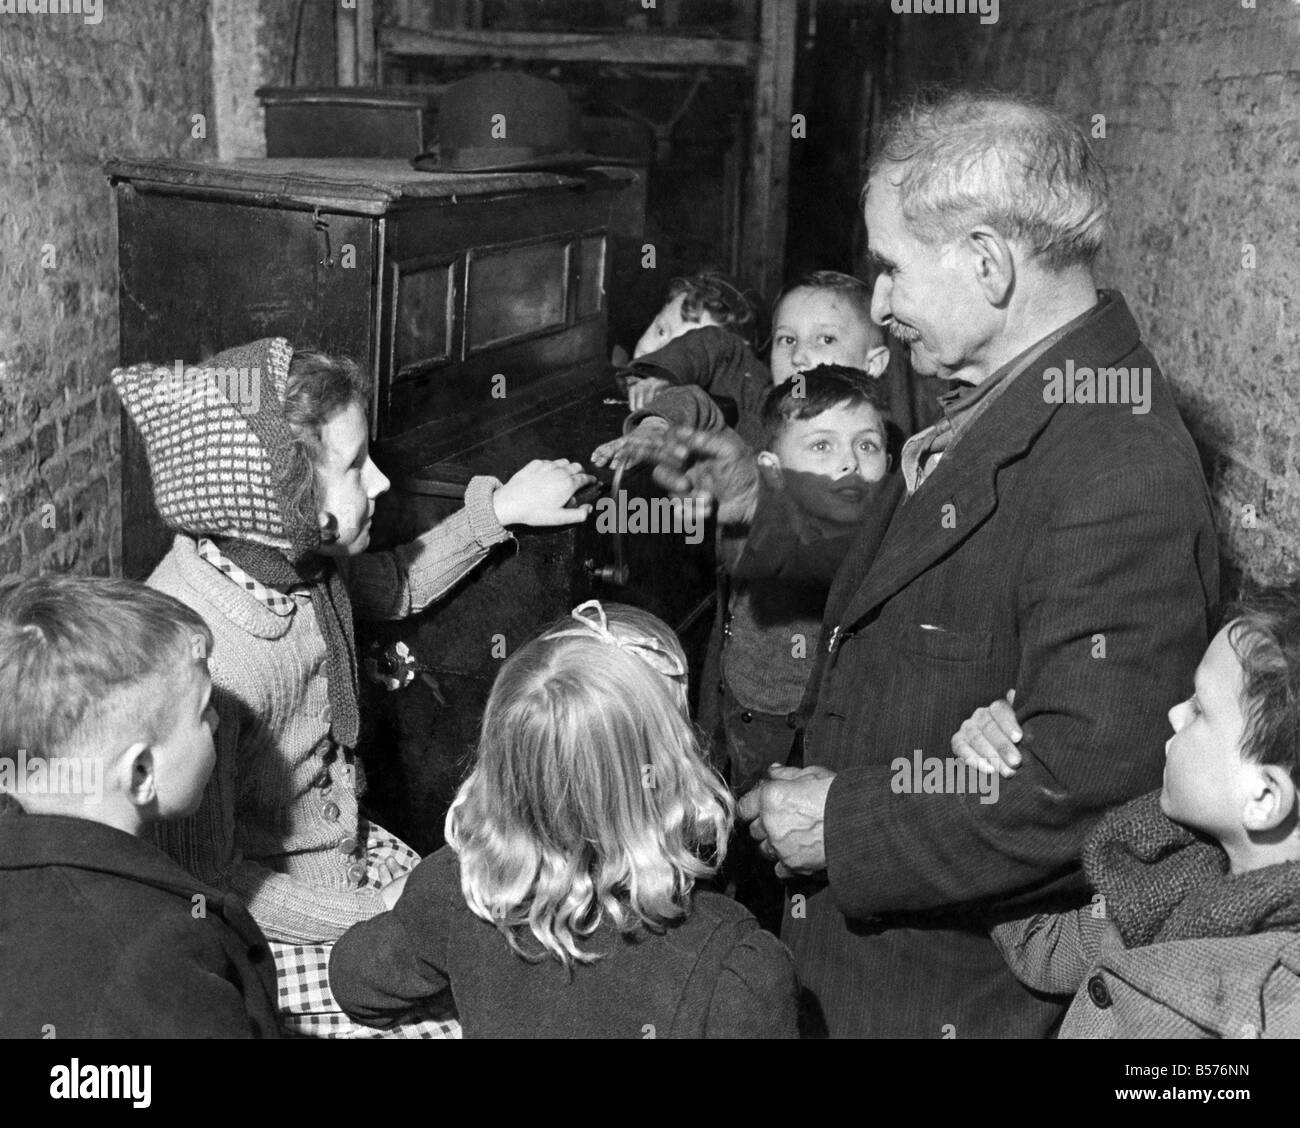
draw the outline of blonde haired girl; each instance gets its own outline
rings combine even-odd
[[[663,621],[633,607],[587,601],[505,662],[487,703],[476,761],[447,818],[448,845],[415,868],[394,910],[352,927],[337,943],[329,967],[334,996],[355,1020],[385,1026],[449,987],[466,1036],[603,1037],[795,1036],[796,987],[789,954],[743,907],[694,885],[715,872],[725,853],[734,811],[725,785],[702,759],[686,709],[686,659],[675,636]]]

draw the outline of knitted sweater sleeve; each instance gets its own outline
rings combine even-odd
[[[513,538],[496,517],[491,498],[501,482],[492,476],[477,476],[467,485],[464,507],[414,540],[391,551],[364,554],[347,561],[347,580],[355,614],[364,619],[400,619],[418,612],[451,589],[483,559],[494,545]]]
[[[269,940],[301,944],[333,941],[352,925],[383,911],[386,907],[380,894],[372,889],[332,890],[310,885],[241,856],[237,820],[237,784],[241,721],[255,707],[223,679],[218,653],[212,659],[214,681],[212,703],[218,714],[218,726],[214,736],[217,763],[197,812],[190,818],[159,824],[157,844],[195,877],[238,895]]]

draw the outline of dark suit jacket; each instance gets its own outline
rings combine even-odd
[[[1162,377],[1120,295],[1103,293],[1091,317],[1026,369],[944,457],[917,492],[899,503],[887,528],[866,524],[835,578],[824,622],[819,660],[805,704],[804,762],[835,770],[826,810],[827,883],[802,882],[782,933],[831,1033],[890,1036],[1044,1035],[1059,1021],[1065,1000],[1037,996],[1014,980],[987,935],[989,921],[1082,899],[1081,842],[1101,812],[1160,784],[1168,708],[1188,695],[1217,597],[1217,546],[1210,503],[1199,460]],[[895,758],[950,758],[950,739],[967,715],[1015,687],[1025,763],[991,803],[976,794],[905,794]],[[1150,368],[1151,410],[1137,415],[1127,405],[1048,404],[1042,373],[1070,359],[1077,365]],[[820,561],[805,557],[794,565],[815,571]]]
[[[274,964],[260,930],[237,900],[189,876],[151,844],[109,826],[78,818],[8,813],[0,815],[0,1037],[27,1038],[55,1038],[210,1037],[278,1037]],[[204,896],[203,915],[195,916],[195,894]]]

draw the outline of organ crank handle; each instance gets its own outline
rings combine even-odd
[[[589,559],[584,562],[584,568],[589,578],[614,586],[626,586],[630,579],[629,570],[624,560],[622,531],[616,528],[614,534],[614,564],[597,567],[594,560]],[[615,499],[620,496],[624,466],[619,466],[614,473],[611,490]]]

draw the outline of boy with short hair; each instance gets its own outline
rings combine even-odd
[[[0,588],[0,785],[7,801],[0,812],[0,1030],[0,1037],[278,1037],[273,959],[257,926],[237,899],[190,876],[148,841],[157,823],[191,814],[198,806],[215,760],[212,729],[217,726],[206,659],[213,638],[201,617],[170,596],[125,580],[42,577]]]
[[[680,334],[653,352],[638,354],[628,375],[631,412],[624,424],[624,437],[601,445],[592,455],[595,465],[618,464],[632,437],[660,436],[670,424],[711,431],[729,424],[724,403],[735,407],[734,429],[753,448],[761,442],[760,412],[764,396],[771,385],[783,383],[798,372],[826,363],[862,369],[874,378],[883,375],[890,358],[880,328],[870,319],[871,289],[858,278],[832,271],[816,271],[801,277],[782,290],[773,307],[773,333],[770,365],[761,360],[737,329],[709,323]]]
[[[1032,988],[1058,994],[1077,992],[1061,1028],[1060,1037],[1244,1037],[1295,1038],[1300,1034],[1300,594],[1294,588],[1257,595],[1214,637],[1196,672],[1193,695],[1169,711],[1171,727],[1162,787],[1103,816],[1084,847],[1084,869],[1096,893],[1091,904],[1071,912],[1041,915],[997,926],[991,932],[1016,976]],[[991,732],[1010,761],[1019,762],[1009,743],[1019,735],[1013,716],[999,702],[992,717],[1008,733]],[[966,726],[953,741],[959,756],[975,760]],[[997,766],[993,743],[985,743],[988,763]]]

